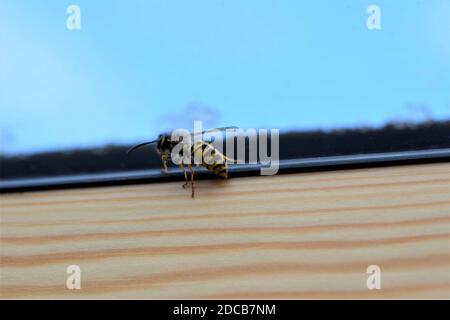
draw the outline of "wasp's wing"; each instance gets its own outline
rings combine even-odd
[[[213,131],[224,131],[228,129],[239,129],[239,127],[235,126],[227,126],[229,127],[214,128],[202,131],[203,132],[195,132],[190,135],[193,137],[197,135],[203,135],[205,133]]]

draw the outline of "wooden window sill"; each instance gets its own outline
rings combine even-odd
[[[179,182],[4,194],[0,195],[1,207],[1,249],[0,298],[143,298],[147,299],[208,298],[450,298],[450,163],[439,163],[391,167],[291,174],[265,177],[247,177],[225,181],[215,180],[197,181],[197,198],[191,199],[189,191],[182,189]],[[73,264],[79,265],[82,272],[81,290],[66,290],[66,267]],[[366,268],[370,265],[379,265],[382,273],[381,290],[368,290]]]

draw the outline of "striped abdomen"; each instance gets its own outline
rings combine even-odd
[[[197,141],[192,147],[192,157],[195,159],[201,159],[202,165],[211,172],[215,174],[224,178],[227,178],[227,165],[225,156],[216,149],[210,144],[202,141]]]

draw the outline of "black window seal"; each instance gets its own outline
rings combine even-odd
[[[361,168],[445,162],[450,162],[450,120],[416,125],[400,126],[388,125],[380,129],[363,129],[326,132],[310,132],[288,133],[284,137],[293,147],[290,153],[286,151],[280,161],[278,174]],[[26,170],[40,155],[22,158],[1,158],[1,167],[0,193],[5,193],[88,187],[138,184],[147,183],[177,181],[183,180],[183,176],[177,167],[172,167],[167,174],[161,172],[159,160],[153,149],[140,151],[130,159],[131,165],[123,169],[119,166],[100,171],[102,167],[101,161],[96,168],[88,168],[89,159],[94,159],[99,150],[86,151],[68,153],[64,152],[54,154],[55,162],[47,168],[37,166],[39,170],[32,175],[25,172],[24,176],[7,176],[13,171]],[[261,164],[236,164],[229,167],[229,178],[260,175]],[[104,153],[100,159],[105,159],[114,164],[129,161],[124,152],[129,146],[101,149],[100,153]],[[70,172],[53,170],[54,165],[75,159],[81,161],[80,168],[86,172]],[[201,167],[196,170],[196,179],[210,179],[216,177]],[[280,142],[280,149],[284,145]]]

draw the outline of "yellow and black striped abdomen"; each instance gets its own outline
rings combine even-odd
[[[225,156],[210,144],[202,141],[199,141],[192,145],[192,155],[193,159],[201,159],[201,165],[207,169],[215,174],[224,178],[227,178],[227,165]]]

